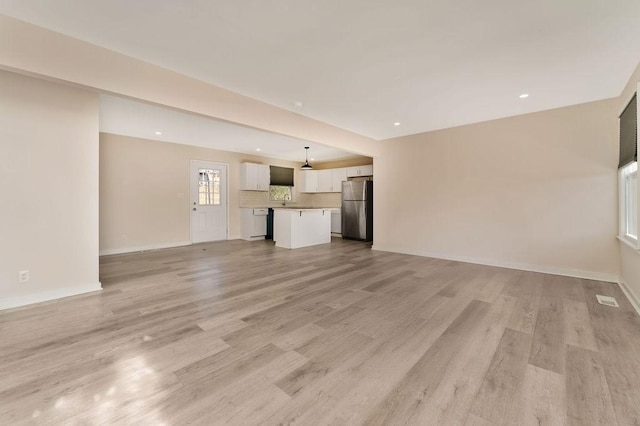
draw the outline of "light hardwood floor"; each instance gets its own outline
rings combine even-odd
[[[110,256],[101,259],[102,292],[0,313],[0,424],[133,424],[156,425],[208,424],[271,425],[283,424],[548,425],[640,425],[640,319],[615,284],[373,251],[364,243],[335,240],[332,244],[296,250],[276,249],[271,242],[226,241],[137,254]],[[617,309],[597,304],[595,294],[614,296],[622,306]]]

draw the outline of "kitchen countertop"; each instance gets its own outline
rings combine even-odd
[[[274,206],[270,207],[258,206],[253,206],[249,207],[240,207],[242,208],[261,209],[265,209],[269,208],[274,209],[280,209],[301,210],[340,210],[340,207],[321,207],[299,206]]]
[[[321,207],[311,207],[299,206],[301,207],[295,206],[285,206],[281,207],[272,207],[275,209],[282,209],[301,210],[330,210],[333,208]]]

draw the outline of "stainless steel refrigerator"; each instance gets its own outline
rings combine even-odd
[[[341,231],[343,238],[367,241],[373,241],[373,181],[346,181],[342,182],[342,202],[341,213],[342,227]]]

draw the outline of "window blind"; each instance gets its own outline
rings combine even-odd
[[[637,94],[636,94],[619,117],[620,131],[620,137],[619,168],[620,168],[634,161],[637,161]]]
[[[285,186],[294,186],[294,169],[276,166],[270,166],[270,185]]]

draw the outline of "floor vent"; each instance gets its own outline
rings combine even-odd
[[[613,297],[600,295],[596,295],[597,299],[598,302],[603,305],[614,307],[619,307],[619,306],[615,298]]]

